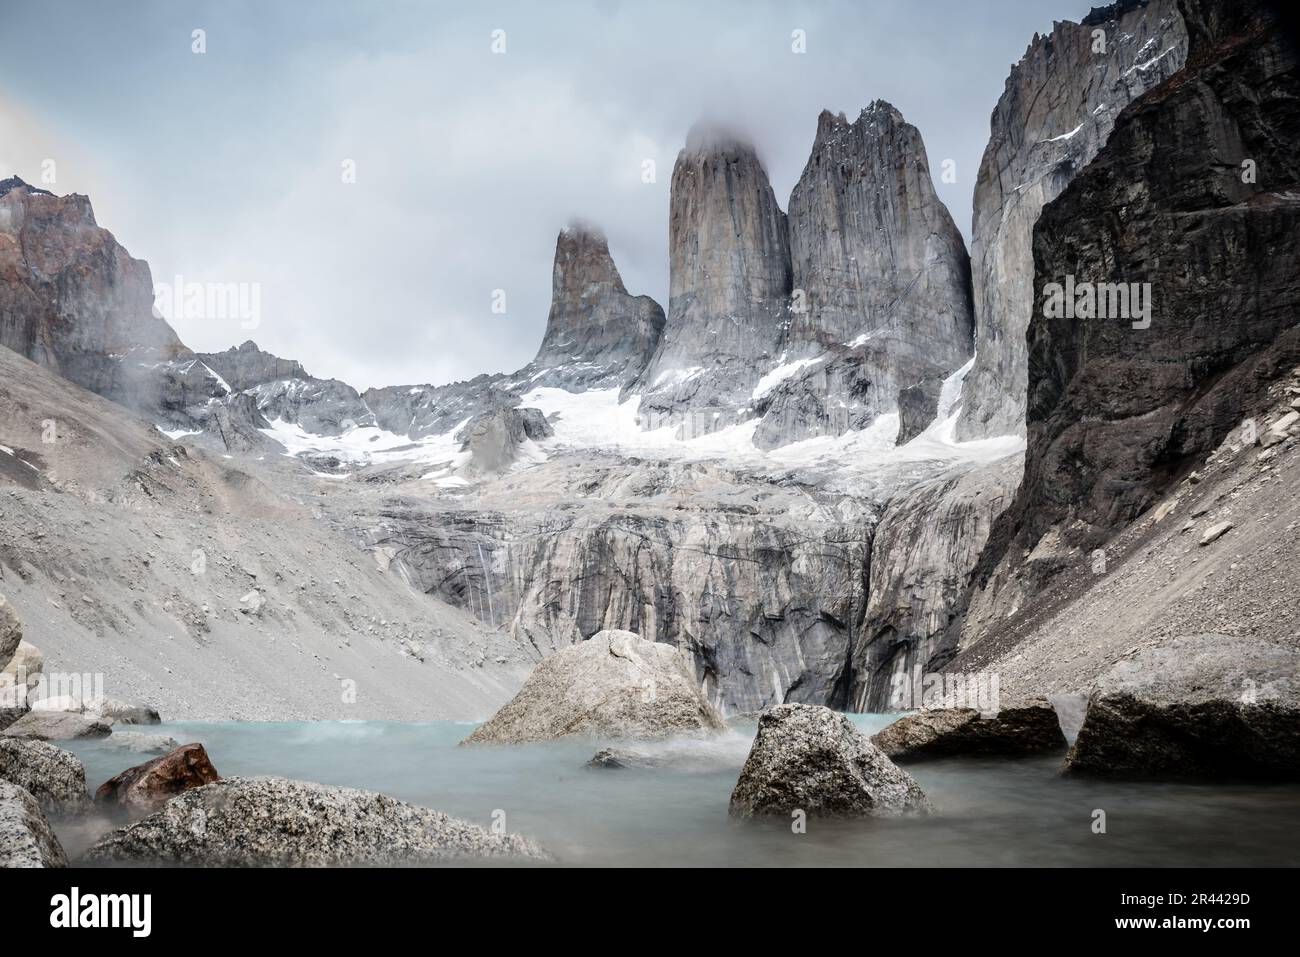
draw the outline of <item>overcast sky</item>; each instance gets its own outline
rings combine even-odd
[[[1088,3],[1045,0],[766,3],[597,0],[540,3],[318,2],[46,0],[6,6],[0,42],[0,178],[14,173],[39,184],[43,160],[55,160],[54,191],[90,194],[99,222],[152,268],[155,281],[259,283],[261,324],[250,331],[234,319],[181,319],[174,323],[187,345],[210,352],[253,337],[262,347],[358,386],[444,381],[518,368],[532,358],[545,326],[555,234],[573,216],[603,226],[627,287],[667,304],[667,212],[672,164],[693,121],[716,116],[752,135],[783,208],[808,156],[820,109],[855,114],[876,97],[889,100],[922,132],[936,181],[944,158],[956,160],[956,183],[935,185],[969,241],[972,189],[993,109],[1009,70],[1035,33],[1087,13]],[[196,28],[205,30],[206,53],[191,52]],[[505,54],[491,52],[494,30],[505,31]],[[806,54],[791,52],[795,29],[806,35]],[[657,164],[656,183],[641,181],[646,159]],[[505,290],[505,315],[491,311],[496,289]],[[356,182],[342,182],[345,160],[355,161]]]

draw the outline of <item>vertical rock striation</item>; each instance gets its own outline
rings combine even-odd
[[[731,133],[696,126],[677,159],[672,177],[670,205],[670,301],[666,327],[654,356],[638,382],[641,420],[649,426],[708,416],[709,429],[747,417],[750,396],[764,367],[770,364],[788,314],[791,274],[786,218],[776,200],[765,171],[752,146]]]
[[[970,358],[973,319],[969,260],[959,231],[934,190],[921,134],[891,104],[876,100],[853,122],[825,111],[820,115],[812,154],[789,200],[789,223],[793,292],[790,320],[782,338],[781,362],[817,358],[773,387],[762,400],[763,420],[754,437],[759,447],[773,447],[819,434],[837,434],[869,424],[877,415],[898,410],[903,389],[937,399],[938,383]]]
[[[658,344],[665,322],[663,310],[651,297],[628,294],[601,232],[589,226],[575,223],[562,231],[557,240],[553,271],[553,293],[544,338],[532,367],[546,371],[539,381],[559,380],[559,384],[576,388],[592,383],[625,386],[639,376]]]
[[[966,379],[957,437],[964,440],[1023,433],[1026,389],[1026,332],[1034,302],[1032,232],[1043,206],[1057,197],[1107,140],[1118,114],[1127,104],[1181,69],[1186,55],[1186,31],[1174,0],[1122,0],[1110,6],[1093,10],[1081,23],[1059,22],[1048,36],[1036,36],[1019,63],[1013,66],[991,120],[991,137],[982,159],[975,188],[972,245],[972,266],[976,319],[976,364]]]
[[[1300,55],[1264,4],[1181,1],[1192,44],[1185,70],[1129,107],[1094,162],[1042,213],[1033,239],[1037,289],[1073,273],[1080,282],[1149,284],[1152,307],[1148,327],[1121,318],[1050,318],[1036,314],[1028,331],[1028,443],[1024,481],[1015,502],[995,529],[982,559],[963,645],[998,627],[1008,610],[1023,606],[1053,568],[1036,573],[1033,557],[1043,552],[1078,554],[1096,547],[1150,506],[1267,402],[1268,387],[1300,362],[1300,126]]]

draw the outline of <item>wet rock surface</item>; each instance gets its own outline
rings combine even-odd
[[[532,841],[518,835],[498,835],[476,825],[376,793],[272,777],[268,778],[231,778],[180,794],[150,817],[107,835],[87,852],[85,860],[98,863],[177,864],[204,866],[320,866],[412,864],[487,857],[545,861],[551,856]]]
[[[894,760],[901,761],[964,755],[1022,756],[1066,751],[1067,744],[1055,710],[1044,698],[1008,707],[988,716],[973,708],[942,708],[926,710],[903,717],[871,737],[872,742]]]
[[[916,780],[899,768],[843,715],[819,706],[787,704],[764,711],[759,720],[757,736],[730,799],[730,814],[735,817],[788,816],[801,810],[811,817],[848,817],[921,813],[932,809]]]
[[[217,781],[220,777],[201,744],[192,743],[184,745],[146,763],[129,768],[104,782],[95,792],[95,802],[100,806],[121,808],[133,816],[141,817],[150,814],[177,794]]]
[[[1120,662],[1093,684],[1082,727],[1066,758],[1064,770],[1067,774],[1129,778],[1155,777],[1228,779],[1239,778],[1300,780],[1300,650],[1272,643],[1218,634],[1205,634],[1174,639],[1144,650]]]

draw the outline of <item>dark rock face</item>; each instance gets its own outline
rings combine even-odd
[[[799,810],[811,817],[851,817],[925,812],[932,809],[920,786],[854,727],[847,717],[824,707],[786,703],[765,711],[760,717],[755,741],[730,798],[729,811],[735,817],[789,816]]]
[[[665,325],[663,309],[648,296],[630,296],[611,257],[605,237],[593,227],[574,224],[559,233],[554,261],[552,302],[543,341],[532,365],[539,370],[551,370],[547,380],[559,376],[576,386],[597,383],[623,387],[638,377],[654,352]]]
[[[771,365],[780,332],[787,318],[791,273],[786,217],[779,207],[765,171],[751,145],[728,133],[695,127],[676,162],[671,183],[670,214],[670,301],[666,325],[656,353],[638,382],[643,423],[651,427],[680,420],[685,411],[719,410],[729,414],[729,425],[741,417],[763,368]]]
[[[1019,63],[1014,66],[991,119],[991,137],[982,159],[975,188],[972,257],[976,320],[976,363],[964,384],[964,400],[956,437],[965,440],[1024,432],[1026,384],[1025,331],[1035,304],[1032,232],[1043,206],[1057,197],[1098,152],[1125,106],[1181,69],[1186,55],[1186,31],[1174,0],[1123,0],[1092,12],[1080,23],[1058,22],[1049,35],[1036,36]],[[1104,31],[1105,52],[1095,51],[1097,29]]]
[[[1024,483],[982,557],[975,603],[989,604],[1018,575],[1021,557],[1052,537],[1056,551],[1089,551],[1150,506],[1267,401],[1268,387],[1300,362],[1300,189],[1300,57],[1262,5],[1243,3],[1224,6],[1187,2],[1182,6],[1194,43],[1185,69],[1166,84],[1128,107],[1095,161],[1044,212],[1035,231],[1036,284],[1040,290],[1074,275],[1077,282],[1150,284],[1149,327],[1123,319],[1048,318],[1039,308],[1029,328],[1028,444]],[[1254,162],[1258,180],[1242,182],[1245,160]]]
[[[147,263],[131,258],[108,231],[97,226],[88,197],[74,194],[60,197],[28,186],[14,177],[0,193],[0,344],[92,391],[136,408],[151,410],[176,399],[168,391],[192,387],[209,395],[222,394],[213,382],[180,383],[159,381],[171,362],[191,355],[166,322],[153,313],[154,289]]]
[[[818,434],[838,434],[896,408],[899,391],[928,378],[940,380],[961,366],[970,355],[973,318],[968,257],[960,233],[935,193],[921,134],[890,104],[876,100],[851,124],[843,116],[822,112],[810,159],[791,195],[788,214],[793,292],[789,319],[780,347],[786,361],[828,353],[854,369],[854,376],[794,377],[772,392],[754,441],[760,447],[774,447]]]
[[[936,419],[943,379],[936,377],[928,377],[915,384],[903,387],[898,394],[899,431],[896,440],[896,445],[903,445],[922,433]]]
[[[96,804],[117,806],[136,816],[144,816],[152,813],[177,794],[217,781],[220,777],[201,744],[192,743],[184,745],[160,757],[128,769],[108,780],[97,789],[95,797]]]
[[[240,393],[231,397],[224,403],[218,403],[210,410],[203,429],[216,436],[228,451],[248,452],[265,447],[272,442],[259,430],[269,428],[270,423],[258,408],[256,399],[252,393]]]
[[[1066,751],[1066,741],[1054,709],[1046,700],[1034,700],[1018,706],[1005,708],[987,718],[974,708],[947,708],[923,711],[901,718],[873,736],[871,741],[893,760],[902,761],[962,755],[1019,756]]]
[[[1300,654],[1293,649],[1252,639],[1210,634],[1175,639],[1121,661],[1097,682],[1088,701],[1084,722],[1063,768],[1069,774],[1115,777],[1180,777],[1300,779]]]
[[[182,793],[146,819],[110,833],[87,852],[86,859],[95,862],[177,863],[204,866],[244,867],[287,866],[305,867],[410,864],[469,858],[508,857],[549,860],[551,855],[530,840],[515,834],[500,835],[436,811],[412,805],[372,792],[269,777],[265,778],[231,778]]]
[[[931,480],[895,497],[886,508],[872,540],[867,612],[853,649],[852,707],[856,710],[879,711],[914,708],[922,705],[912,690],[920,675],[937,673],[956,651],[964,595],[994,522],[1013,501],[1021,470],[1022,457],[1015,455],[987,467]]]

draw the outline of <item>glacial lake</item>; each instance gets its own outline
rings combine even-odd
[[[1007,760],[953,759],[907,765],[940,812],[924,818],[829,822],[809,819],[806,833],[793,833],[790,821],[736,821],[727,816],[728,798],[752,741],[752,723],[708,741],[684,740],[633,747],[663,760],[658,768],[600,769],[583,767],[602,743],[571,740],[522,746],[456,747],[475,725],[445,721],[420,723],[376,722],[185,722],[135,729],[203,743],[222,776],[269,774],[374,790],[488,826],[504,812],[505,828],[537,839],[570,866],[1259,866],[1300,864],[1300,785],[1120,783],[1059,778],[1060,758]],[[110,776],[148,758],[92,741],[70,743],[85,764],[91,792]],[[84,826],[58,828],[70,853],[79,853],[89,836]],[[885,726],[894,716],[852,715],[866,734]],[[1095,810],[1105,811],[1106,834],[1093,833]]]

